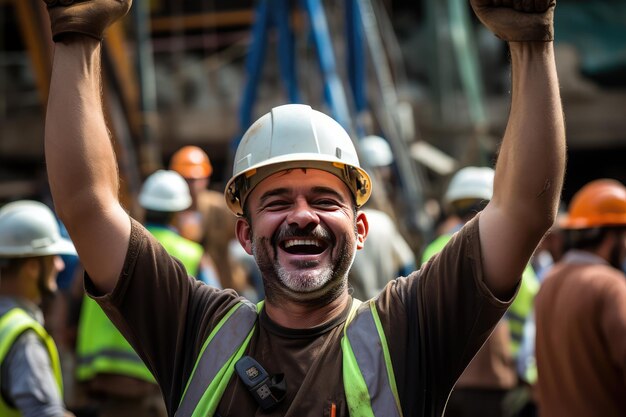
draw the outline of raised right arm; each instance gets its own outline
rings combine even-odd
[[[130,218],[120,204],[118,197],[119,181],[116,160],[103,112],[101,96],[101,42],[96,37],[75,33],[70,28],[69,33],[55,33],[55,14],[51,11],[52,26],[56,41],[54,53],[50,91],[46,117],[45,136],[45,154],[50,185],[56,211],[66,226],[80,257],[82,264],[100,291],[109,292],[114,288],[123,265],[130,235]],[[117,6],[123,3],[116,0],[92,0],[74,6],[110,7],[113,2]],[[57,15],[66,11],[59,8]],[[75,9],[78,14],[82,9]]]

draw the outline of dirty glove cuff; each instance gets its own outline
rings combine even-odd
[[[57,43],[65,34],[74,33],[90,36],[98,40],[102,40],[104,32],[110,25],[125,15],[126,15],[131,6],[132,0],[43,0],[47,4],[48,12],[50,17],[53,40]]]
[[[545,6],[533,10],[525,9],[521,6],[527,2],[506,0],[501,1],[476,0],[472,0],[471,5],[479,20],[499,38],[509,42],[542,41],[546,42],[553,41],[554,37],[553,19],[554,15],[555,0],[550,1],[544,0]],[[499,4],[497,7],[492,4]],[[500,5],[503,3],[508,5]]]

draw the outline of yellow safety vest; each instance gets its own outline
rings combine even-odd
[[[81,309],[77,345],[77,358],[76,375],[78,380],[83,381],[91,379],[97,374],[104,373],[133,377],[147,382],[156,383],[155,379],[143,362],[124,337],[109,319],[98,304],[90,298],[85,295]],[[165,227],[157,226],[148,226],[147,230],[161,243],[168,253],[181,261],[190,274],[197,274],[203,250],[201,245],[183,238]]]
[[[355,299],[344,327],[344,335],[341,341],[343,360],[343,381],[350,417],[402,417],[402,413],[390,356],[382,326],[373,300],[369,301],[363,308],[359,308],[361,302]],[[242,357],[255,329],[258,313],[262,307],[262,301],[256,307],[247,302],[240,302],[231,309],[213,330],[205,342],[188,381],[176,414],[178,416],[204,417],[213,416],[228,384],[234,372],[234,365]]]
[[[43,326],[30,316],[27,312],[20,308],[13,308],[0,318],[0,366],[4,361],[6,356],[18,337],[26,331],[31,330],[35,332],[40,338],[46,347],[49,354],[53,373],[61,396],[63,395],[63,388],[61,368],[58,352],[55,344],[52,338],[46,331]],[[17,409],[8,405],[0,394],[0,416],[5,417],[18,417],[22,415]]]
[[[90,380],[98,374],[111,374],[128,376],[156,384],[154,377],[137,354],[124,337],[108,318],[100,306],[91,298],[84,296],[80,314],[76,352],[77,359],[76,368],[76,376],[79,381]]]

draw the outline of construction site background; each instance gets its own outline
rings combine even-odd
[[[124,27],[107,35],[105,77],[108,83],[105,95],[112,133],[118,146],[118,154],[131,205],[142,179],[167,161],[170,155],[183,144],[196,144],[208,151],[216,170],[210,187],[220,191],[229,175],[232,144],[241,133],[238,112],[246,82],[245,61],[252,38],[256,3],[249,1],[177,1],[135,2],[134,10],[143,3],[147,14],[142,22],[148,38],[141,39],[140,15],[128,15]],[[413,142],[430,145],[450,157],[455,166],[490,164],[508,114],[510,90],[507,53],[505,44],[471,21],[469,27],[455,26],[453,8],[458,1],[437,2],[425,0],[419,2],[389,1],[373,3],[387,12],[389,27],[379,19],[386,57],[391,68],[399,101],[412,116]],[[583,2],[560,0],[556,18],[556,52],[567,126],[569,165],[563,197],[566,202],[581,185],[598,176],[626,180],[626,171],[622,169],[626,146],[626,6],[622,2],[605,0]],[[0,202],[40,195],[44,186],[43,121],[52,46],[46,26],[48,22],[41,0],[1,0],[0,5]],[[327,111],[322,92],[324,82],[311,44],[306,14],[296,6],[291,19],[296,37],[297,70],[302,101]],[[281,83],[276,36],[271,34],[267,51],[254,108],[254,118],[275,105],[288,101]],[[480,73],[482,118],[471,115],[477,104],[462,82],[465,55],[454,52],[454,37],[459,30],[468,31],[475,42]],[[438,199],[454,168],[426,152],[418,155],[413,159],[424,175],[424,199]],[[322,2],[328,23],[338,70],[346,89],[343,2]],[[370,55],[366,53],[366,87],[374,128],[379,124],[376,103],[380,96]]]

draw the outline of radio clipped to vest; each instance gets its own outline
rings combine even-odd
[[[244,356],[236,362],[235,369],[240,379],[248,389],[261,408],[265,411],[272,409],[284,399],[286,392],[286,382],[284,378],[284,374],[269,375],[261,365],[255,360],[248,356]]]

